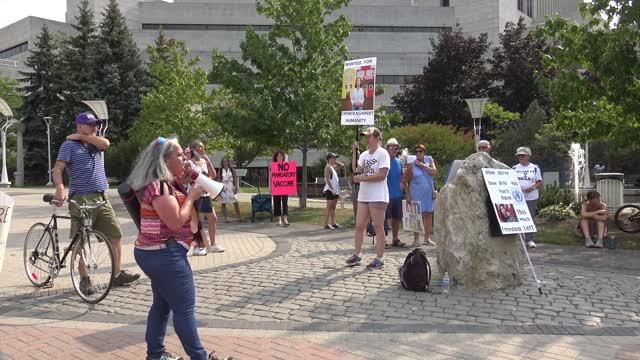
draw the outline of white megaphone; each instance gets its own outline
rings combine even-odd
[[[224,188],[224,184],[213,180],[203,174],[199,173],[193,170],[188,177],[196,184],[200,186],[209,193],[212,199],[216,199],[220,195]]]

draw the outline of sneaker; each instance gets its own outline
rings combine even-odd
[[[95,293],[95,289],[91,280],[89,276],[88,276],[81,278],[80,285],[80,290],[84,295],[89,296],[93,295]]]
[[[360,265],[362,260],[362,257],[355,254],[346,260],[346,264],[350,266]]]
[[[220,358],[216,355],[215,354],[215,350],[208,355],[208,356],[207,360],[233,360],[233,358],[232,357],[228,357]]]
[[[335,227],[332,225],[326,225],[325,224],[324,229],[331,230],[335,230]]]
[[[378,269],[383,267],[384,265],[384,260],[380,259],[378,259],[377,257],[373,259],[367,266],[368,269]]]
[[[177,357],[166,351],[163,351],[162,355],[159,357],[153,357],[153,358],[148,356],[147,355],[146,360],[185,360],[181,357]]]
[[[342,226],[336,223],[332,224],[332,225],[335,229],[339,229],[343,227]]]
[[[592,239],[589,237],[585,237],[585,247],[590,248],[592,248],[594,245]]]
[[[536,244],[531,240],[529,242],[528,240],[526,244],[527,248],[536,248]]]
[[[225,251],[225,249],[221,246],[217,244],[214,244],[211,249],[212,249],[212,252],[217,253],[221,253]]]
[[[207,254],[207,252],[205,248],[194,248],[193,251],[193,256],[206,256]]]
[[[603,239],[597,239],[597,240],[594,247],[597,248],[603,248]]]
[[[141,275],[137,274],[133,274],[125,270],[123,270],[114,278],[112,286],[122,286],[122,285],[130,283],[139,279]]]

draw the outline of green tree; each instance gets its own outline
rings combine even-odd
[[[54,155],[67,132],[62,132],[60,128],[64,122],[59,118],[60,102],[58,95],[62,81],[60,70],[60,61],[57,48],[53,40],[52,35],[44,24],[34,46],[24,64],[29,70],[20,73],[23,86],[19,89],[26,94],[20,112],[27,131],[24,132],[24,150],[29,156],[25,156],[25,178],[29,181],[36,181],[42,185],[48,178],[47,150],[48,146],[46,133],[47,128],[43,118],[47,116],[52,118],[51,125],[51,146]]]
[[[583,25],[556,17],[547,19],[544,26],[536,30],[536,35],[547,44],[548,54],[543,57],[543,66],[548,75],[540,80],[549,101],[554,124],[565,131],[574,131],[578,139],[582,141],[601,139],[614,146],[638,148],[638,138],[640,134],[640,93],[638,89],[640,66],[637,45],[640,41],[640,14],[637,10],[638,5],[629,0],[621,1],[597,0],[582,4],[582,13],[587,21]]]
[[[341,131],[339,120],[340,110],[340,91],[343,68],[348,52],[344,42],[352,28],[345,16],[333,14],[348,4],[350,0],[262,0],[257,3],[257,13],[274,21],[273,29],[265,34],[258,35],[250,26],[241,45],[243,63],[226,57],[214,49],[212,56],[211,82],[220,84],[233,95],[235,108],[240,110],[224,118],[235,130],[233,135],[240,139],[248,138],[269,145],[289,149],[293,147],[300,149],[303,155],[303,163],[301,207],[306,207],[308,166],[307,153],[312,146],[322,147]]]
[[[403,114],[406,121],[411,124],[426,122],[433,122],[464,127],[468,127],[472,124],[464,99],[486,97],[489,87],[489,80],[487,70],[487,61],[485,56],[490,44],[485,33],[478,36],[466,35],[458,24],[454,29],[441,31],[436,39],[430,39],[433,55],[430,61],[409,85],[402,85],[402,92],[393,97],[394,104]]]
[[[168,48],[169,61],[164,61],[158,53],[155,47],[149,47],[147,51],[152,61],[150,68],[151,77],[155,80],[152,90],[142,97],[142,109],[139,120],[132,127],[129,134],[131,140],[141,146],[147,144],[158,136],[176,135],[183,144],[187,144],[193,140],[200,139],[204,142],[207,148],[219,148],[220,132],[216,133],[211,121],[207,113],[208,104],[214,103],[206,88],[207,80],[207,72],[197,65],[201,60],[197,57],[186,61],[189,51],[182,43],[176,43]]]
[[[493,57],[488,61],[491,66],[489,76],[493,84],[490,90],[490,97],[507,111],[522,113],[526,111],[532,101],[537,99],[541,101],[543,97],[536,81],[536,74],[542,70],[541,57],[543,46],[541,41],[533,36],[529,31],[523,17],[520,17],[517,23],[507,22],[504,31],[499,34],[499,47],[493,48]]]
[[[97,55],[95,61],[96,81],[99,85],[98,93],[99,99],[105,99],[109,112],[109,124],[108,137],[114,141],[125,140],[129,129],[138,117],[141,107],[141,96],[147,92],[150,85],[150,81],[136,45],[126,25],[124,17],[119,8],[117,0],[110,0],[103,14],[103,19],[99,26],[99,32],[96,43]]]
[[[18,82],[12,79],[3,77],[0,76],[0,98],[4,99],[10,107],[16,116],[18,108],[22,105],[22,96],[18,90]]]

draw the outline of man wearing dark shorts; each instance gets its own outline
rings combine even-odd
[[[115,213],[105,193],[108,188],[108,184],[104,168],[103,152],[111,146],[109,140],[103,137],[97,136],[97,128],[102,123],[89,112],[79,114],[76,118],[77,133],[68,136],[66,141],[61,146],[53,171],[53,180],[56,187],[55,204],[59,207],[66,198],[63,179],[63,173],[66,167],[69,178],[69,198],[80,204],[90,204],[105,200],[106,204],[90,212],[92,228],[104,234],[110,241],[113,251],[115,266],[115,275],[112,286],[120,286],[137,280],[140,276],[121,269],[121,240],[123,236]],[[69,209],[71,219],[71,239],[79,229],[79,208],[70,202]],[[86,277],[81,280],[80,287],[91,288],[91,280]]]
[[[395,138],[390,138],[387,143],[387,148],[390,158],[390,168],[387,177],[387,184],[389,192],[389,203],[386,211],[385,222],[391,220],[392,238],[392,246],[397,247],[406,247],[406,244],[402,243],[399,238],[399,230],[403,215],[403,182],[402,184],[403,169],[401,160],[398,158],[399,144]]]

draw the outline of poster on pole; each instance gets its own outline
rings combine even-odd
[[[403,227],[405,231],[420,233],[424,233],[424,225],[422,213],[421,208],[421,204],[418,200],[407,204],[407,210],[403,216]]]
[[[344,67],[341,98],[342,102],[341,125],[374,125],[375,91],[376,65],[377,57],[346,61]]]
[[[295,161],[288,162],[271,162],[271,191],[273,196],[288,195],[297,195],[297,167]]]
[[[503,235],[512,234],[529,233],[533,233],[537,231],[531,215],[527,206],[525,198],[518,181],[515,170],[511,169],[482,169],[485,183],[491,199],[492,208],[495,213],[498,220],[501,231]]]
[[[3,192],[0,192],[0,273],[2,270],[3,264],[8,238],[8,234],[10,229],[12,213],[14,204],[14,199],[10,196]]]

